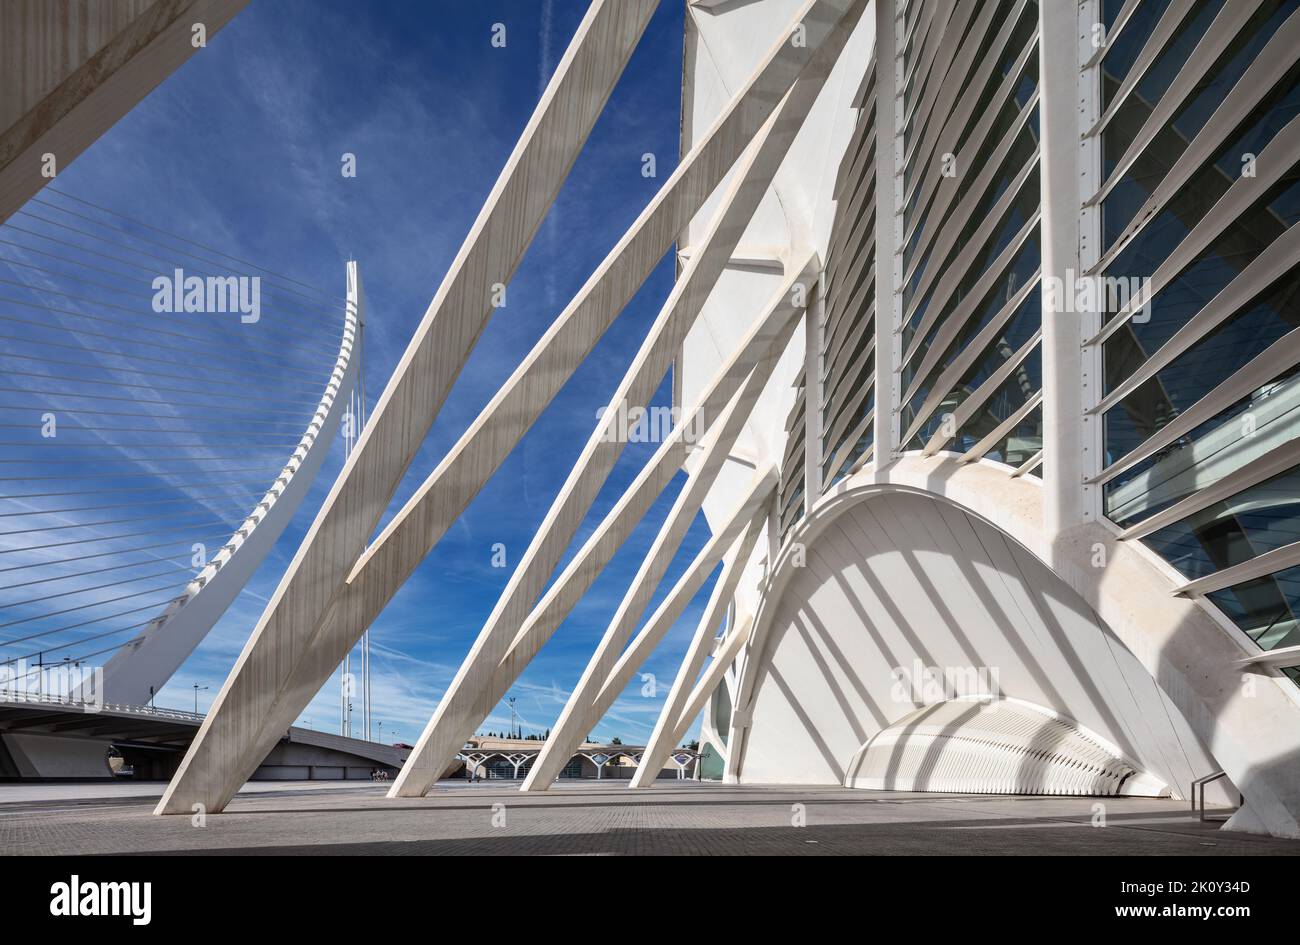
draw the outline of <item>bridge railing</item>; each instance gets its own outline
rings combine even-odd
[[[96,712],[107,711],[120,714],[147,716],[194,722],[202,722],[206,715],[183,710],[156,706],[97,702],[93,700],[58,694],[27,692],[18,691],[0,696],[0,705],[27,704],[39,704],[63,706]]]

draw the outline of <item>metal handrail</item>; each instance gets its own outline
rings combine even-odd
[[[1226,777],[1226,772],[1221,770],[1191,781],[1191,808],[1194,813],[1198,813],[1200,822],[1213,821],[1227,821],[1235,811],[1229,812],[1228,816],[1207,818],[1205,810],[1205,789],[1208,785]],[[1238,809],[1244,805],[1244,796],[1238,791],[1239,804]]]
[[[97,703],[93,701],[69,696],[45,693],[14,693],[0,698],[0,704],[39,704],[58,705],[81,708],[93,708],[97,711],[105,710],[125,714],[142,715],[200,722],[205,718],[205,714],[176,709],[144,705],[135,705],[111,703]]]

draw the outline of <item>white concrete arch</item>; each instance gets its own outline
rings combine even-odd
[[[1027,477],[1010,478],[1004,465],[908,455],[884,471],[864,470],[841,483],[815,504],[781,549],[755,618],[754,632],[743,660],[729,749],[727,779],[754,782],[842,782],[855,751],[874,734],[925,703],[924,693],[907,687],[928,668],[966,672],[995,671],[999,693],[1060,712],[1114,744],[1179,796],[1188,796],[1192,779],[1222,768],[1248,800],[1251,822],[1277,835],[1300,836],[1300,707],[1285,679],[1260,675],[1247,684],[1236,661],[1249,651],[1196,602],[1173,595],[1177,580],[1167,565],[1136,543],[1121,543],[1114,528],[1095,523],[1071,530],[1048,546],[1043,536],[1041,484]]]
[[[879,790],[962,793],[1164,797],[1169,795],[1169,786],[1139,769],[1120,749],[1061,714],[1021,700],[975,695],[938,701],[920,707],[869,738],[850,761],[845,786]]]

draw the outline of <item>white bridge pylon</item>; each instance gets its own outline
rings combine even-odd
[[[191,814],[198,803],[209,813],[221,811],[399,588],[510,453],[722,180],[736,169],[700,248],[694,253],[576,465],[389,795],[423,795],[558,625],[672,478],[686,457],[680,426],[663,446],[546,598],[540,595],[623,448],[606,430],[627,407],[647,404],[707,299],[864,8],[867,0],[807,0],[749,79],[481,414],[369,549],[366,544],[487,322],[495,286],[509,283],[651,16],[658,0],[594,0],[468,236],[375,407],[362,435],[155,812]],[[764,364],[780,354],[794,321],[790,305],[779,298],[732,356],[696,406],[710,422],[701,482],[689,483],[659,541],[669,559],[707,486],[749,413]],[[721,555],[748,531],[773,491],[774,473],[762,470],[728,526],[708,544],[648,626],[641,650],[649,650],[707,577]],[[666,562],[641,572],[612,630],[627,637],[662,575]],[[787,268],[786,295],[800,279],[816,281],[815,264]],[[575,702],[571,716],[585,718],[589,710]]]

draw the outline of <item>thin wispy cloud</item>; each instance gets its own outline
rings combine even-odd
[[[250,5],[189,62],[59,175],[57,186],[307,283],[334,300],[343,295],[345,260],[358,259],[367,297],[365,353],[367,397],[373,408],[584,13],[584,4],[504,0],[478,4],[403,2],[359,6],[339,0]],[[373,713],[406,741],[414,741],[487,617],[672,285],[673,261],[667,256],[606,336],[371,628]],[[682,9],[666,3],[654,19],[509,289],[509,306],[495,313],[384,517],[386,522],[432,470],[600,262],[671,171],[678,147]],[[674,497],[663,497],[513,688],[528,731],[552,726]],[[215,697],[344,462],[342,441],[336,441],[295,518],[245,590],[158,697],[158,703],[192,708],[196,684],[201,710]],[[654,444],[629,445],[575,539],[574,549],[590,534],[652,452]],[[646,740],[658,701],[624,694],[597,730],[633,743]],[[338,673],[302,714],[316,729],[339,730]],[[693,628],[696,603],[652,660],[660,679],[669,679]],[[670,583],[707,538],[702,521],[694,526],[666,581]],[[342,311],[305,304],[301,329],[342,318]],[[509,709],[498,706],[482,728],[508,727]],[[508,25],[506,48],[490,45],[492,25]],[[641,176],[644,153],[657,155],[658,178]],[[141,470],[166,470],[124,447]],[[493,567],[493,546],[505,546],[507,567]],[[340,173],[346,154],[355,157],[356,177]],[[672,387],[666,379],[655,400],[666,404]],[[331,364],[319,361],[322,383]]]

